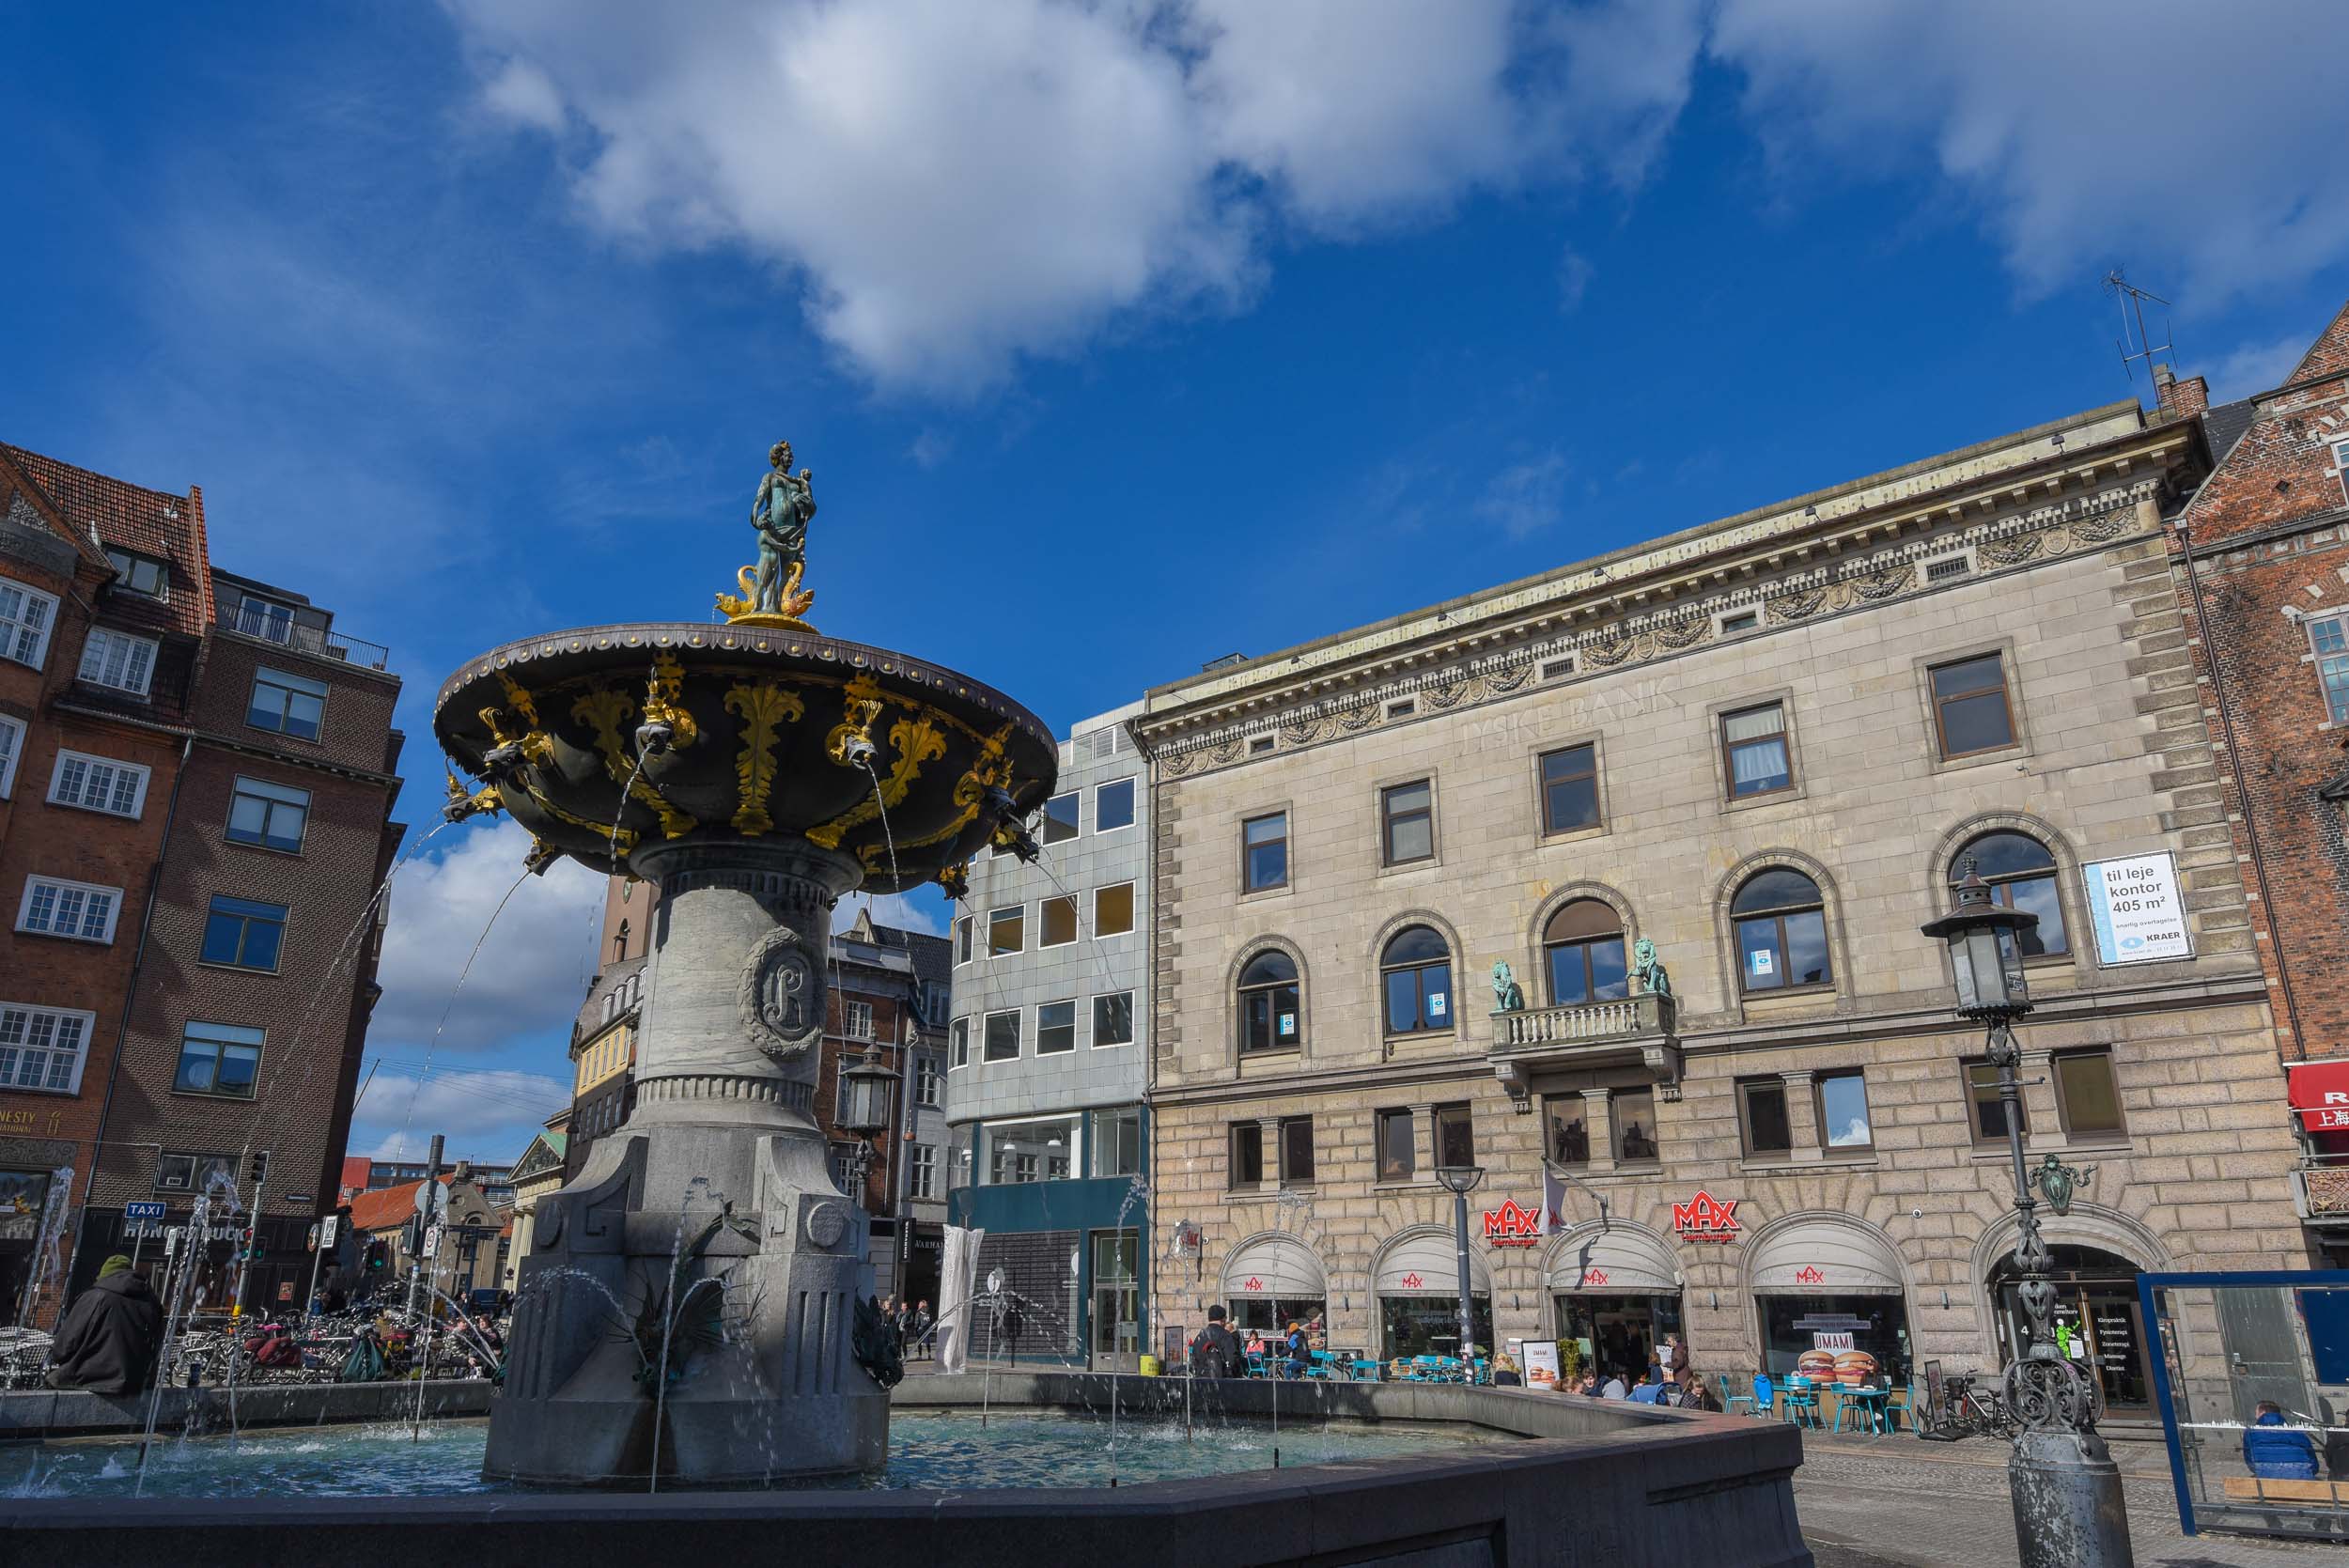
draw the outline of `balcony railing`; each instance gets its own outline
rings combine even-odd
[[[1646,1036],[1660,1038],[1671,1035],[1675,1021],[1673,998],[1651,993],[1619,999],[1565,1006],[1493,1014],[1493,1050],[1515,1050],[1551,1045],[1583,1045]]]
[[[2293,1172],[2295,1194],[2301,1219],[2336,1224],[2349,1224],[2349,1165],[2325,1165],[2310,1164]]]
[[[386,668],[389,649],[380,644],[342,635],[329,628],[301,622],[283,607],[249,599],[234,607],[222,603],[219,621],[241,634],[274,643],[295,650],[378,671]]]

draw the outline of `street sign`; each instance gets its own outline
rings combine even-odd
[[[443,1229],[438,1223],[427,1228],[422,1250],[426,1256],[436,1257],[441,1248],[443,1237]]]
[[[305,1235],[305,1250],[313,1252],[318,1250],[319,1235],[319,1226],[315,1222],[307,1228]]]
[[[307,1192],[284,1193],[278,1201],[293,1204],[308,1204],[315,1202],[315,1195]]]
[[[328,1215],[319,1223],[319,1245],[323,1248],[331,1248],[334,1246],[338,1233],[339,1215]]]
[[[428,1181],[420,1184],[416,1191],[414,1205],[416,1212],[430,1217],[436,1217],[446,1210],[447,1203],[447,1188],[438,1182]]]
[[[136,1221],[159,1221],[166,1217],[167,1205],[159,1200],[126,1203],[124,1210],[126,1219]]]

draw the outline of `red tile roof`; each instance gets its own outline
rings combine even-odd
[[[351,1201],[351,1222],[355,1232],[371,1233],[396,1227],[415,1212],[416,1191],[424,1184],[419,1180],[361,1193]],[[453,1178],[453,1172],[438,1178],[443,1185],[448,1184]]]
[[[101,618],[199,636],[211,617],[211,589],[200,488],[192,486],[185,496],[152,490],[2,442],[0,451],[73,527],[80,543],[93,527],[102,543],[170,563],[170,597],[168,605],[122,592],[110,597]]]

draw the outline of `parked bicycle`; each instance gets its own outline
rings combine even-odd
[[[1995,1379],[1966,1374],[1952,1374],[1942,1380],[1940,1400],[1929,1409],[1929,1421],[1919,1435],[1929,1440],[1952,1441],[1978,1435],[2011,1437],[2015,1423]]]

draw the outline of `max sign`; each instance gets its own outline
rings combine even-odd
[[[1542,1217],[1539,1211],[1519,1206],[1512,1200],[1506,1200],[1499,1209],[1485,1211],[1483,1218],[1484,1235],[1489,1244],[1498,1247],[1532,1247],[1538,1244],[1542,1232]]]
[[[1740,1200],[1718,1200],[1701,1188],[1688,1203],[1672,1204],[1672,1221],[1674,1232],[1685,1239],[1709,1241],[1734,1241],[1739,1237],[1740,1228],[1735,1213]]]

